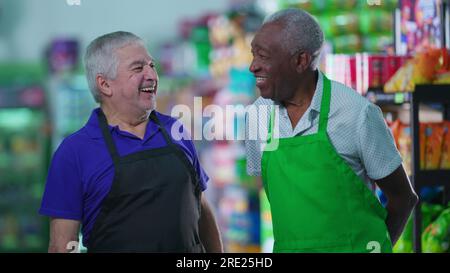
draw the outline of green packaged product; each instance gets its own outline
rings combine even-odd
[[[368,34],[388,32],[392,31],[393,27],[393,17],[391,13],[386,11],[378,10],[371,10],[363,9],[360,11],[359,22],[359,29],[362,34]]]
[[[313,3],[317,1],[308,0],[280,0],[279,3],[279,7],[280,5],[281,9],[290,8],[298,8],[311,12],[316,11]],[[318,1],[319,2],[323,2],[323,0],[322,1]]]
[[[362,40],[362,43],[363,51],[373,53],[378,53],[385,52],[385,49],[390,45],[392,45],[393,41],[392,35],[386,35],[382,34],[380,35],[372,35],[364,36]]]
[[[449,251],[450,235],[450,207],[441,213],[439,217],[426,228],[422,235],[422,248],[423,252],[428,253],[443,253]]]
[[[336,14],[332,16],[330,16],[330,27],[331,27],[330,31],[332,35],[336,35],[353,34],[358,32],[359,28],[359,17],[357,14],[349,13],[339,13],[341,14]]]
[[[354,35],[350,35],[338,36],[331,40],[332,46],[333,44],[334,53],[345,53],[352,54],[350,53],[360,52],[362,48],[362,45],[360,36],[356,35],[352,34]]]
[[[403,232],[397,241],[393,248],[394,253],[413,253],[413,217],[411,216],[408,221]],[[442,205],[430,204],[424,203],[421,205],[422,219],[422,231],[426,230],[426,228],[430,225],[432,221],[438,217],[444,208]],[[427,245],[431,245],[427,249],[431,248],[432,241]],[[424,242],[424,238],[422,238],[422,245]]]
[[[331,38],[333,36],[331,22],[331,17],[328,15],[322,15],[320,16],[316,16],[316,17],[323,32],[325,37],[327,38]]]
[[[398,5],[398,0],[364,0],[359,1],[359,7],[362,8],[369,8],[375,10],[375,9],[380,10],[389,11],[393,11]]]
[[[334,11],[341,11],[343,10],[350,11],[356,8],[358,4],[358,1],[356,0],[327,0],[326,3],[326,10],[329,11],[329,10]]]

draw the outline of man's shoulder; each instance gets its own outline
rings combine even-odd
[[[85,126],[75,132],[65,137],[62,141],[58,148],[59,152],[75,152],[87,149],[89,149],[89,144],[92,140],[85,127]]]
[[[332,81],[332,86],[333,90],[332,95],[332,107],[339,109],[342,108],[346,109],[346,111],[353,111],[358,112],[362,111],[371,105],[371,102],[366,98],[350,87],[343,84],[339,82]]]

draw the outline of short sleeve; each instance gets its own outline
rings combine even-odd
[[[261,176],[261,167],[262,149],[262,145],[267,138],[268,126],[267,127],[270,105],[265,104],[263,99],[260,98],[255,101],[255,103],[248,108],[246,112],[245,119],[245,146],[247,166],[247,173],[252,176]]]
[[[82,220],[83,202],[82,180],[76,163],[76,155],[71,148],[69,143],[67,141],[63,141],[54,154],[49,171],[39,213],[50,217],[77,220]]]
[[[369,177],[374,180],[378,180],[384,178],[389,175],[399,167],[402,162],[401,157],[396,147],[392,134],[387,125],[384,119],[380,108],[374,104],[370,103],[365,109],[360,117],[358,124],[360,134],[359,137],[359,147],[360,157]]]

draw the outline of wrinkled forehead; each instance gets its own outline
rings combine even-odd
[[[148,63],[153,61],[153,58],[145,47],[145,46],[139,43],[131,43],[117,49],[115,53],[119,62],[119,64],[123,65],[127,65],[127,66],[133,63],[139,62]]]

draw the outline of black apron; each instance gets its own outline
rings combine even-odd
[[[113,181],[110,191],[103,201],[88,242],[88,252],[205,252],[199,236],[200,200],[201,190],[197,173],[183,151],[173,142],[153,111],[150,118],[158,124],[168,146],[138,152],[121,157],[118,153],[107,124],[106,118],[100,109],[98,116],[101,129],[108,149],[113,160],[115,172]]]

